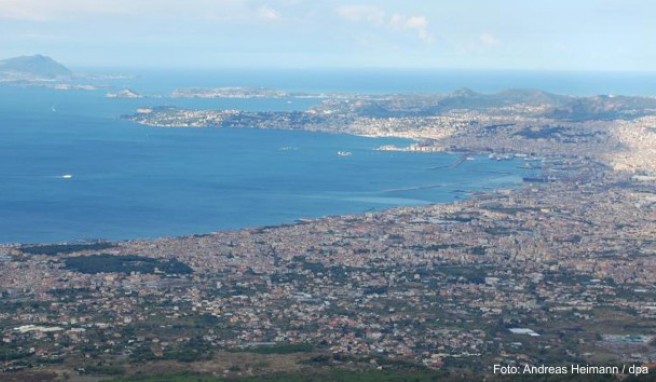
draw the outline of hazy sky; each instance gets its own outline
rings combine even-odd
[[[656,0],[394,0],[367,1],[349,0],[271,0],[0,0],[0,58],[38,53],[49,55],[70,66],[215,67],[367,67],[592,70],[656,70]]]

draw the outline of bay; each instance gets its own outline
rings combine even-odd
[[[521,168],[522,161],[493,161],[480,156],[452,169],[447,165],[460,159],[457,155],[375,151],[376,147],[389,144],[403,145],[410,142],[399,139],[379,139],[333,134],[251,129],[169,129],[144,127],[121,119],[121,115],[133,112],[136,108],[161,104],[185,107],[234,108],[248,110],[304,110],[319,100],[253,99],[184,100],[174,99],[107,99],[104,91],[59,91],[41,88],[0,86],[0,243],[60,242],[99,239],[130,239],[203,233],[220,230],[289,223],[301,218],[364,212],[400,206],[447,202],[466,197],[469,192],[518,186],[528,171]],[[350,156],[336,155],[340,151],[352,152]]]

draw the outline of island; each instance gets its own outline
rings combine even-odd
[[[234,87],[204,88],[189,88],[177,89],[171,93],[171,97],[176,98],[242,98],[287,98],[294,95],[287,92],[280,90],[266,88]]]
[[[92,91],[97,90],[101,87],[97,84],[91,83],[96,79],[95,77],[101,78],[104,76],[94,76],[74,73],[64,65],[47,56],[38,54],[31,56],[23,56],[0,60],[0,85],[5,85],[38,87],[61,91]]]
[[[106,98],[126,98],[130,99],[143,98],[143,96],[137,92],[134,91],[126,88],[116,92],[110,92],[106,94]]]
[[[36,55],[32,56],[23,56],[0,60],[0,82],[21,81],[44,81],[65,80],[70,79],[73,74],[68,68],[49,57],[41,55]]]

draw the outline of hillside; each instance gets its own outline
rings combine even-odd
[[[49,57],[41,55],[35,55],[33,56],[24,56],[0,60],[0,79],[9,80],[47,80],[70,77],[72,73],[68,68]]]

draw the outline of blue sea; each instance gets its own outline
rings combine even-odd
[[[375,151],[376,147],[388,144],[402,145],[411,143],[400,139],[378,139],[332,134],[249,129],[169,129],[144,127],[121,119],[121,115],[133,113],[139,107],[167,105],[191,108],[224,108],[250,110],[303,110],[321,101],[317,99],[175,99],[166,97],[175,87],[260,86],[311,92],[442,92],[465,86],[487,92],[509,87],[539,87],[541,77],[545,84],[567,86],[567,77],[556,83],[548,74],[529,82],[526,78],[495,75],[455,78],[447,74],[422,80],[421,73],[352,72],[320,76],[315,73],[227,72],[217,74],[178,72],[137,72],[136,78],[104,81],[105,88],[92,91],[63,91],[32,87],[0,85],[0,243],[67,242],[100,239],[129,239],[196,234],[220,230],[289,223],[298,219],[379,210],[399,206],[411,206],[448,202],[467,197],[470,193],[520,185],[523,176],[535,175],[522,167],[522,161],[496,161],[480,156],[454,167],[447,166],[461,159],[458,155]],[[576,83],[570,80],[569,94],[612,93],[600,83]],[[127,87],[151,97],[140,99],[107,99],[106,92]],[[338,151],[352,152],[352,156],[337,156]],[[621,85],[610,80],[609,87]]]

